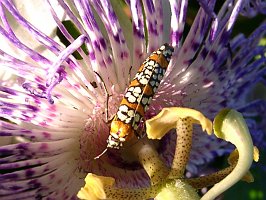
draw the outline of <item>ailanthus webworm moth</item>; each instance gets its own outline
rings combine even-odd
[[[152,53],[143,63],[140,67],[137,73],[129,85],[119,106],[118,110],[111,123],[110,135],[107,140],[107,147],[99,156],[95,157],[98,158],[107,151],[107,148],[115,149],[120,149],[125,141],[129,141],[133,136],[140,136],[139,128],[142,121],[150,103],[165,73],[171,58],[174,48],[166,43],[157,50]]]

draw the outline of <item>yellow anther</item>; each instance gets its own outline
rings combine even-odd
[[[106,199],[105,187],[109,187],[113,185],[115,181],[115,179],[110,177],[98,176],[91,173],[88,173],[85,179],[85,186],[81,188],[77,195],[79,199],[91,200]]]
[[[176,127],[177,122],[180,117],[182,119],[187,118],[191,118],[193,124],[194,123],[199,124],[202,126],[202,130],[207,132],[209,134],[213,133],[212,132],[212,122],[208,119],[201,113],[199,111],[188,108],[174,107],[170,107],[172,108],[163,108],[161,112],[153,118],[146,121],[146,129],[147,135],[149,139],[161,139],[167,132]]]

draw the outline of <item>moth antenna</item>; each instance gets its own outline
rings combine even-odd
[[[98,159],[107,152],[108,148],[107,148],[103,150],[103,152],[98,155],[99,156],[94,157],[94,160]]]

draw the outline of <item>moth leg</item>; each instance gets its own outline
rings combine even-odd
[[[146,126],[145,121],[146,121],[144,117],[143,117],[140,122],[138,126],[138,128],[134,133],[137,138],[140,139],[144,137],[146,133]]]
[[[110,123],[113,119],[115,115],[114,115],[110,117],[109,116],[108,108],[109,106],[109,99],[112,95],[109,94],[105,83],[103,79],[99,73],[95,71],[94,72],[98,77],[101,81],[102,82],[106,97],[105,108],[105,121],[106,123]]]
[[[134,66],[131,65],[129,69],[128,80],[128,84],[132,83],[131,82],[131,75],[132,67]]]

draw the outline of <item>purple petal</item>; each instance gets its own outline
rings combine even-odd
[[[249,1],[245,1],[244,4],[242,11],[241,9],[241,14],[248,17],[253,17],[258,14],[262,14],[265,15],[266,13],[266,2],[262,0],[258,0],[254,1],[253,0]]]
[[[177,1],[170,1],[171,11],[172,12],[171,19],[171,34],[170,32],[171,42],[172,46],[179,46],[180,40],[182,36],[182,33],[184,29],[185,21],[187,10],[188,3],[186,0],[182,0],[177,3],[175,2]]]

